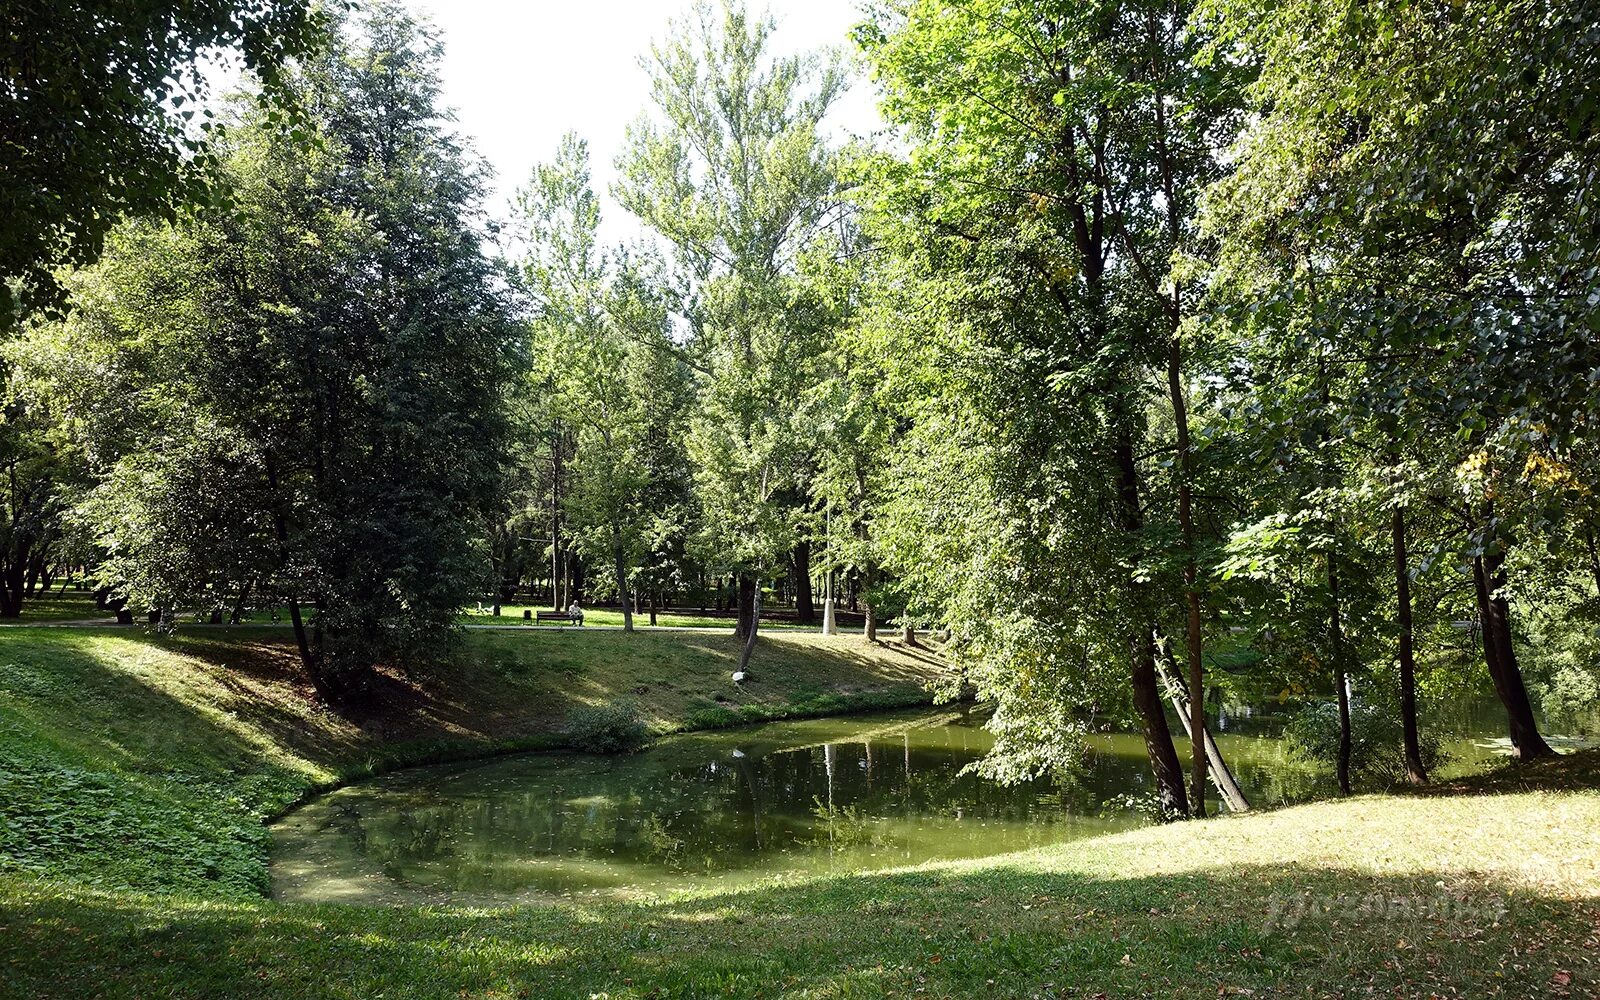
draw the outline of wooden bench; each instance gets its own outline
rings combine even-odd
[[[581,625],[583,620],[582,613],[574,615],[566,611],[537,611],[536,620],[541,622],[548,621],[565,621]]]

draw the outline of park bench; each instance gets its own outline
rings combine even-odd
[[[567,621],[581,625],[583,618],[582,613],[574,615],[566,611],[538,611],[536,615],[537,621]]]

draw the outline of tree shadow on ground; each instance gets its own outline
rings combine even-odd
[[[1594,995],[1596,898],[1540,895],[1482,873],[1458,870],[1381,877],[1350,869],[1248,865],[1142,878],[1042,870],[1025,863],[981,870],[954,868],[854,876],[671,903],[572,905],[485,910],[202,904],[23,891],[0,895],[0,958],[20,995],[47,997],[233,996],[238,997],[800,997],[804,996],[1185,997],[1517,997]]]

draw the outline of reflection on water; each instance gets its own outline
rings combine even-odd
[[[1085,779],[1066,784],[1045,780],[1008,788],[959,772],[992,746],[981,717],[958,711],[922,712],[812,721],[668,738],[646,753],[625,757],[535,754],[478,764],[417,769],[337,791],[306,805],[275,827],[274,889],[283,899],[360,900],[509,898],[580,891],[645,892],[794,871],[854,870],[1000,853],[1134,825],[1142,820],[1131,811],[1101,816],[1101,800],[1142,780],[1141,764],[1118,739],[1106,742]]]
[[[1079,773],[1005,788],[961,771],[993,745],[977,711],[924,711],[788,723],[671,738],[645,753],[624,757],[536,754],[402,772],[331,793],[294,812],[274,827],[274,887],[279,898],[313,901],[490,903],[588,892],[629,896],[672,891],[713,882],[720,886],[776,874],[860,870],[1001,853],[1129,828],[1147,820],[1128,803],[1151,785],[1141,739],[1128,733],[1096,736]],[[1300,800],[1331,792],[1331,776],[1287,758],[1276,735],[1283,719],[1272,712],[1233,712],[1215,720],[1221,746],[1247,794],[1261,806]],[[1494,751],[1480,741],[1457,739],[1452,749],[1476,760]]]

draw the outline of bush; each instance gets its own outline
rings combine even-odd
[[[580,706],[571,710],[566,717],[566,733],[573,747],[584,752],[605,754],[633,752],[642,748],[648,741],[648,729],[633,706],[621,703],[614,702],[598,706]]]
[[[1405,768],[1402,726],[1398,711],[1380,703],[1352,701],[1351,706],[1351,779],[1370,786],[1387,787],[1405,782]],[[1340,731],[1337,701],[1328,700],[1308,705],[1295,715],[1285,728],[1284,735],[1291,753],[1306,761],[1337,767]],[[1437,737],[1424,730],[1419,733],[1419,748],[1423,765],[1431,774],[1449,759]]]

